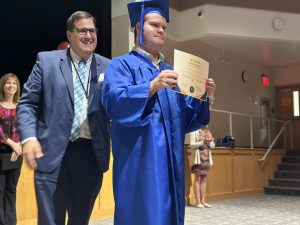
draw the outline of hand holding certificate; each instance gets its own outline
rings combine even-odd
[[[209,63],[199,57],[181,51],[174,49],[174,69],[178,75],[178,85],[171,90],[187,95],[206,101],[206,92],[205,85],[207,78],[208,80]]]

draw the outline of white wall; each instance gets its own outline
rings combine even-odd
[[[275,68],[272,70],[274,82],[275,87],[280,86],[288,86],[292,85],[300,84],[300,65],[298,64],[299,65],[294,65],[282,67]]]
[[[269,87],[264,87],[260,82],[261,74],[265,73],[271,75],[269,69],[261,65],[250,62],[236,56],[225,54],[229,61],[229,64],[221,63],[219,59],[221,55],[221,51],[213,47],[194,41],[190,41],[182,43],[177,43],[168,39],[167,43],[162,51],[169,62],[173,62],[173,54],[174,48],[196,55],[206,60],[210,63],[210,75],[215,81],[217,85],[216,97],[213,108],[221,110],[236,112],[251,115],[260,116],[260,108],[259,102],[260,98],[266,98],[270,99],[270,106],[275,110],[275,90],[272,82]],[[244,117],[240,118],[233,115],[233,136],[235,136],[237,140],[237,144],[241,146],[250,146],[250,131],[249,118]],[[213,112],[211,120],[210,127],[213,131],[216,137],[220,138],[229,135],[229,116],[222,114]],[[260,121],[254,119],[254,126],[255,130],[254,139],[256,147],[266,144],[265,135],[264,136],[265,130],[260,130]],[[241,78],[241,74],[244,70],[248,71],[249,79],[247,83],[244,83]],[[275,112],[270,116],[275,117]]]
[[[129,22],[128,15],[121,15],[123,16],[118,16],[112,19],[112,57],[116,57],[117,56],[128,52],[129,46]]]
[[[112,0],[112,6],[111,17],[113,18],[118,17],[127,13],[127,4],[130,2],[132,2],[132,0]]]

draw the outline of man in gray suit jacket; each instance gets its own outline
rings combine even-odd
[[[38,206],[38,225],[65,225],[66,211],[68,211],[68,225],[84,225],[88,224],[95,200],[100,190],[102,183],[103,173],[108,170],[110,150],[109,122],[100,100],[104,72],[109,60],[99,55],[94,53],[97,43],[97,32],[95,18],[87,12],[79,11],[72,14],[67,22],[67,36],[70,43],[70,49],[39,53],[36,62],[28,79],[24,86],[22,96],[17,108],[24,157],[29,167],[34,170],[35,188]]]

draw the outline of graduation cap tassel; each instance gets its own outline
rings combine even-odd
[[[139,45],[142,46],[143,44],[143,34],[144,18],[144,2],[143,0],[141,7],[140,23],[140,28],[139,41]]]

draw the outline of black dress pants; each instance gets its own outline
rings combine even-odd
[[[20,168],[11,170],[4,171],[0,171],[0,225],[16,225],[17,221],[16,216],[16,189],[18,181],[20,175],[21,167]]]
[[[60,167],[50,173],[46,173],[35,170],[35,185],[38,207],[38,225],[65,225],[66,217],[66,212],[68,215],[68,225],[88,225],[90,216],[94,205],[95,200],[101,188],[103,175],[97,162],[93,149],[91,141],[86,139],[73,142],[69,142]]]

